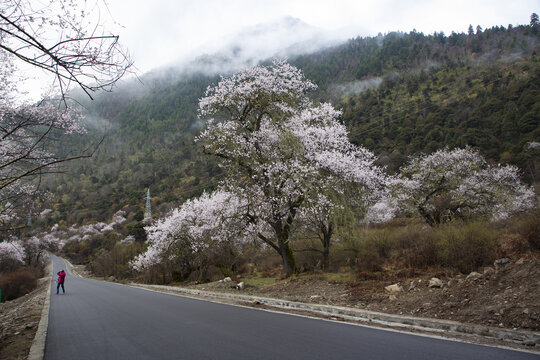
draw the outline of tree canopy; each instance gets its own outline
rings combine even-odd
[[[495,219],[505,218],[514,213],[527,210],[535,206],[535,195],[533,189],[521,182],[519,169],[514,166],[489,165],[478,152],[469,148],[461,149],[457,148],[453,150],[441,149],[429,155],[422,155],[412,158],[408,164],[402,168],[398,177],[390,185],[398,207],[407,212],[417,213],[431,226],[458,219],[482,218]]]
[[[91,93],[97,90],[110,89],[130,69],[132,62],[127,52],[120,47],[117,35],[109,34],[96,14],[99,10],[98,3],[91,5],[74,0],[50,0],[40,3],[24,0],[7,0],[0,3],[0,49],[12,55],[17,59],[50,73],[56,78],[56,83],[63,98],[74,84],[91,97]]]
[[[80,2],[65,0],[50,0],[45,4],[22,0],[0,2],[0,217],[0,226],[7,226],[15,217],[14,209],[25,202],[31,202],[43,175],[60,171],[58,166],[68,161],[92,156],[94,148],[75,151],[64,148],[61,140],[67,134],[81,134],[85,132],[79,121],[81,114],[66,97],[74,85],[91,97],[91,92],[110,88],[131,68],[131,59],[118,45],[118,36],[107,34],[98,20]],[[16,65],[22,62],[52,74],[55,79],[57,93],[34,104],[28,104],[18,90],[17,81],[26,79],[29,75],[20,75]],[[26,204],[27,212],[32,206]]]
[[[219,158],[226,176],[219,187],[238,200],[228,206],[235,212],[224,215],[222,211],[210,211],[216,218],[207,223],[222,225],[227,222],[236,233],[242,232],[244,239],[258,240],[280,253],[287,276],[297,271],[290,240],[292,230],[298,224],[298,211],[311,207],[332,206],[330,197],[321,202],[321,192],[327,187],[341,193],[343,183],[352,183],[361,188],[369,189],[369,194],[364,197],[365,202],[374,199],[384,180],[383,170],[374,165],[375,157],[368,150],[355,146],[348,141],[346,128],[337,121],[340,114],[329,104],[313,104],[305,94],[315,86],[303,77],[301,71],[285,62],[277,61],[268,67],[257,66],[223,79],[215,87],[209,87],[199,104],[199,116],[213,116],[197,140],[202,143],[205,153]],[[206,206],[220,208],[221,191],[209,197],[204,195],[197,203],[203,200]],[[173,226],[182,226],[180,221],[172,220],[183,212],[174,212],[167,220]],[[151,249],[159,252],[158,241]],[[194,203],[190,199],[182,208]],[[230,224],[231,218],[237,218],[236,222]],[[230,239],[230,235],[221,238]]]

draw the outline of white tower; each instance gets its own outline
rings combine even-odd
[[[152,217],[151,210],[151,201],[149,188],[148,188],[146,196],[146,203],[144,217],[145,219],[149,219]]]

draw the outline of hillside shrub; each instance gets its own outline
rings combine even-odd
[[[296,260],[300,273],[312,271],[316,269],[322,269],[323,258],[321,242],[318,238],[308,237],[304,238],[299,238],[294,240],[294,248]],[[330,251],[330,269],[325,270],[338,270],[340,259],[343,257],[335,257],[334,250],[331,246]]]
[[[337,242],[332,253],[331,262],[336,266],[349,266],[361,272],[367,272],[380,271],[385,261],[390,258],[392,251],[395,246],[393,239],[391,237],[391,230],[382,228],[384,229],[372,229],[365,231],[359,231],[354,235],[342,241]]]
[[[436,265],[437,261],[437,251],[434,239],[432,235],[434,230],[425,224],[411,224],[400,228],[396,228],[392,235],[395,239],[396,246],[395,261],[398,266],[408,268],[419,268],[424,269],[430,266]]]
[[[12,300],[24,295],[34,290],[37,285],[37,275],[31,270],[22,268],[8,273],[0,273],[0,288],[2,292],[2,302]]]
[[[375,251],[380,259],[389,259],[393,249],[396,247],[396,240],[391,230],[385,228],[381,229],[376,229],[368,232],[364,246]]]
[[[381,269],[384,264],[398,267],[423,269],[437,264],[437,253],[434,240],[432,235],[433,231],[430,227],[422,223],[408,223],[394,223],[389,226],[373,228],[365,231],[355,239],[351,239],[346,243],[337,244],[334,254],[334,261],[343,264],[343,258],[354,255],[355,264],[359,271],[373,271],[373,269]]]
[[[357,269],[362,270],[367,266],[365,261],[370,261],[378,262],[378,259],[374,259],[371,257],[377,257],[376,254],[366,256],[363,252],[364,235],[360,233],[355,233],[355,236],[349,236],[345,238],[339,238],[332,250],[331,259],[331,264],[339,264],[342,266],[347,266],[351,269]]]
[[[535,211],[525,216],[519,218],[514,227],[516,232],[523,238],[527,241],[531,248],[535,250],[540,250],[540,209],[536,209]]]
[[[483,266],[491,264],[496,259],[497,241],[497,233],[490,229],[485,223],[476,222],[474,223],[454,223],[439,227],[434,231],[433,236],[436,244],[437,256],[441,265],[454,268],[466,274]]]

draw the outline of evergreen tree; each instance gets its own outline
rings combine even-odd
[[[530,26],[534,27],[538,25],[539,23],[539,18],[538,14],[534,13],[532,13],[530,17]]]

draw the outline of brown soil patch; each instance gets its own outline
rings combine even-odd
[[[3,303],[0,303],[0,358],[4,360],[26,359],[35,336],[41,318],[41,314],[46,296],[47,292],[47,286],[50,286],[49,278],[40,279],[38,287],[32,292],[14,300]]]
[[[390,275],[359,274],[360,280],[346,283],[326,281],[324,275],[304,274],[269,285],[257,286],[246,286],[244,290],[233,290],[235,282],[216,282],[189,286],[201,290],[220,292],[234,292],[250,295],[284,299],[301,302],[345,306],[381,312],[443,319],[518,330],[540,331],[540,260],[531,258],[508,263],[497,268],[493,267],[484,268],[477,276],[453,275],[433,271],[420,274],[403,272]],[[393,293],[386,291],[385,286],[398,283],[403,290]],[[438,277],[442,282],[442,287],[429,287],[429,282],[432,277]]]

